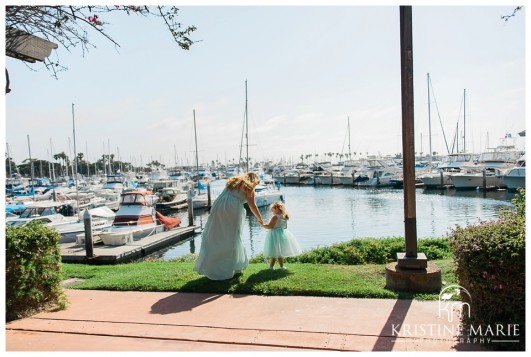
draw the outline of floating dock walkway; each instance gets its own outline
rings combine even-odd
[[[65,243],[60,244],[62,263],[108,264],[114,264],[134,261],[140,259],[161,249],[185,240],[195,234],[195,230],[201,228],[198,226],[189,226],[187,227],[179,227],[171,230],[158,233],[148,237],[142,238],[126,245],[117,245],[119,246],[95,244],[93,250],[94,257],[87,257],[86,250],[84,245],[79,245],[75,242]]]

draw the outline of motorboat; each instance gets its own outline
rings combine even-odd
[[[403,179],[403,170],[392,161],[381,158],[369,158],[360,166],[358,174],[354,181],[355,184],[359,186],[370,187],[377,187],[392,186],[394,181]]]
[[[504,183],[509,191],[514,191],[520,188],[525,188],[525,155],[524,155],[518,159],[516,165],[510,169],[505,174],[501,176]]]
[[[29,202],[25,204],[25,208],[17,218],[12,218],[6,221],[6,225],[12,227],[18,227],[23,226],[34,220],[39,220],[48,226],[54,226],[62,224],[77,222],[78,218],[76,214],[76,202],[73,200],[68,200],[64,201],[47,201]]]
[[[197,194],[195,190],[190,192],[192,196],[191,198],[192,200],[192,205],[193,209],[201,209],[208,208],[210,203],[210,205],[212,205],[217,197],[218,196],[210,194],[210,202],[209,202],[208,193],[208,187],[203,186],[203,185],[200,180],[199,182],[198,180],[198,187]],[[206,192],[202,193],[201,192],[202,190]]]
[[[115,174],[117,175],[108,175],[105,183],[102,187],[102,189],[107,189],[112,190],[116,192],[121,193],[125,187],[126,180],[124,176],[120,174]]]
[[[240,167],[236,166],[229,166],[226,171],[225,174],[226,178],[230,178],[231,177],[236,176],[243,173],[243,171],[238,168]]]
[[[157,201],[158,197],[150,191],[127,191],[122,193],[119,210],[117,212],[112,226],[98,234],[105,245],[121,245],[130,243],[134,240],[137,240],[178,226],[181,222],[179,218],[166,217],[155,210],[155,205]]]
[[[187,193],[180,190],[180,189],[172,187],[164,187],[159,193],[159,198],[156,204],[156,209],[160,210],[164,210],[177,209],[181,205],[186,204],[187,200]]]
[[[432,167],[430,171],[420,175],[418,175],[418,179],[421,181],[425,188],[446,187],[454,186],[450,176],[451,174],[455,174],[461,172],[466,167],[474,166],[474,155],[470,153],[456,153],[454,154],[450,154],[444,157],[438,165]]]
[[[450,174],[451,180],[456,190],[467,190],[480,188],[489,189],[498,189],[506,187],[502,177],[505,173],[515,165],[522,153],[516,150],[496,150],[482,153],[476,165],[468,167],[463,167],[463,171],[455,174]]]
[[[274,179],[285,184],[298,184],[303,183],[309,179],[313,178],[313,171],[306,169],[299,169],[295,168],[295,169],[286,170],[282,172],[277,176],[274,176]]]
[[[282,192],[281,192],[273,179],[262,179],[260,183],[255,187],[255,197],[256,207],[262,207],[267,206],[277,201],[284,201],[284,196]]]
[[[318,183],[324,185],[340,185],[341,183],[342,171],[342,167],[340,166],[334,166],[327,170],[320,171],[315,174],[316,179],[316,181],[318,177]]]
[[[92,231],[95,236],[105,229],[110,228],[113,224],[114,219],[116,215],[111,209],[105,206],[98,207],[89,209],[88,210],[91,216]],[[55,229],[60,233],[61,237],[59,243],[75,242],[77,235],[85,232],[85,223],[83,218],[83,214],[82,212],[76,222],[63,224],[55,226]]]
[[[30,203],[26,206],[19,216],[15,217],[6,218],[6,225],[12,227],[19,227],[24,226],[33,221],[39,221],[47,226],[55,229],[61,236],[60,243],[75,241],[78,234],[84,232],[84,223],[82,217],[83,211],[77,214],[76,203],[73,199],[64,201],[42,201]],[[92,223],[93,230],[97,232],[112,225],[115,213],[106,206],[87,209],[93,218]]]
[[[338,175],[341,184],[347,186],[353,186],[355,183],[355,179],[356,173],[359,168],[359,164],[350,164],[342,167],[341,171]]]

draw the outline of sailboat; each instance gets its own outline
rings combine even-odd
[[[441,162],[433,166],[431,139],[431,119],[430,98],[430,94],[429,90],[430,86],[430,77],[428,72],[428,101],[429,135],[429,159],[432,166],[431,171],[419,175],[418,178],[422,183],[425,188],[445,187],[449,187],[454,185],[451,179],[451,175],[461,172],[466,166],[474,166],[474,155],[466,152],[465,140],[463,140],[463,152],[459,153],[459,149],[457,147],[457,153],[451,153],[447,146],[448,155],[443,157]],[[463,128],[466,129],[466,90],[465,88],[463,96],[464,111],[463,112]],[[443,136],[446,143],[446,137],[443,130]]]
[[[259,184],[255,188],[255,201],[257,207],[262,207],[267,206],[277,201],[284,201],[284,196],[275,183],[273,179],[264,177],[266,175],[260,172],[258,174],[261,180]],[[246,172],[250,172],[249,163],[249,146],[248,123],[248,109],[247,86],[247,79],[245,82],[245,118],[244,124],[246,143]],[[240,157],[241,155],[241,149],[240,151]]]
[[[208,188],[204,186],[204,185],[201,181],[205,182],[199,174],[200,172],[198,156],[197,135],[196,125],[195,108],[193,111],[194,128],[195,146],[196,160],[196,164],[197,184],[198,194],[195,194],[195,190],[192,199],[193,210],[194,209],[208,208],[209,202],[207,192]],[[212,204],[216,198],[211,195],[210,200],[210,204]],[[207,177],[206,175],[202,176],[206,179]],[[204,194],[201,194],[202,189],[204,192]]]

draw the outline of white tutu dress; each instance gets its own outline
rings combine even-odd
[[[298,255],[302,253],[302,251],[296,239],[292,233],[287,230],[287,220],[280,215],[276,215],[277,221],[274,228],[268,230],[265,240],[264,253],[265,257],[278,258],[289,257]]]

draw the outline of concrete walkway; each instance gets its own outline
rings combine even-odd
[[[455,324],[449,323],[446,316],[439,318],[439,301],[424,302],[405,300],[338,298],[288,296],[290,297],[160,292],[122,292],[66,289],[70,304],[64,311],[42,313],[6,324],[6,351],[291,351],[333,350],[356,351],[433,351],[482,350],[481,346],[468,343],[459,343],[455,333]]]

